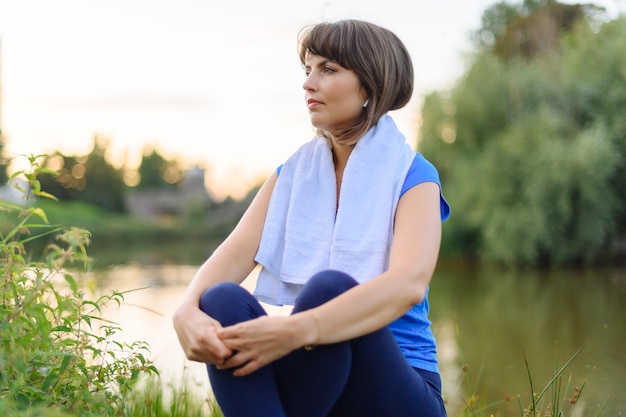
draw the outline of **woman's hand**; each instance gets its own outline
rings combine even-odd
[[[310,314],[299,313],[288,317],[280,316],[272,317],[264,316],[217,330],[217,335],[225,345],[235,353],[217,367],[221,369],[240,367],[234,371],[234,376],[245,376],[257,370],[265,365],[284,356],[294,350],[309,343],[311,326],[316,324],[306,319]]]
[[[232,350],[225,346],[223,342],[219,339],[216,333],[222,327],[220,323],[203,312],[197,307],[190,305],[181,305],[175,312],[173,316],[173,323],[180,343],[188,360],[218,365],[224,364],[222,363],[233,354]]]

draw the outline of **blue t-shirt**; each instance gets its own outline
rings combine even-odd
[[[434,166],[419,153],[416,153],[416,155],[405,179],[400,195],[401,196],[412,187],[421,183],[428,182],[434,182],[438,184],[440,188],[440,200],[441,220],[444,221],[450,216],[450,208],[441,191],[441,186],[438,172]]]
[[[388,325],[391,330],[404,356],[412,367],[438,373],[436,344],[431,328],[431,323],[428,318],[429,308],[427,288],[424,300],[410,309],[406,314]],[[400,196],[412,187],[425,182],[434,182],[440,186],[440,206],[441,220],[445,221],[450,215],[450,208],[441,191],[441,186],[439,176],[435,167],[419,153],[417,153],[404,181]],[[282,166],[277,169],[279,174]]]
[[[428,287],[424,299],[421,303],[414,306],[404,315],[388,325],[404,355],[411,366],[433,372],[438,372],[436,344],[431,328],[431,323],[428,317],[429,310],[428,293]],[[414,186],[426,182],[436,182],[440,187],[440,204],[441,220],[445,221],[450,215],[450,208],[441,191],[441,187],[438,173],[435,167],[418,152],[409,170],[401,191],[401,195]]]

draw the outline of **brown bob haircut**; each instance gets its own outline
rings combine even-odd
[[[352,126],[347,127],[335,137],[338,142],[347,145],[355,144],[387,111],[399,109],[406,105],[412,97],[414,78],[413,66],[408,51],[400,39],[392,32],[375,24],[358,20],[349,19],[332,22],[324,22],[304,27],[299,34],[299,56],[303,66],[308,53],[333,60],[343,67],[352,70],[356,73],[367,96],[368,104],[363,110],[362,115]],[[326,132],[318,131],[318,134],[328,137]]]

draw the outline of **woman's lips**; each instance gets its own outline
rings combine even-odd
[[[308,99],[307,101],[307,105],[309,109],[316,107],[322,103],[313,99]]]

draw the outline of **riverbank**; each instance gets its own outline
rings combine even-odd
[[[188,264],[197,265],[204,261],[206,257],[232,230],[248,205],[248,201],[228,201],[204,214],[186,217],[164,216],[157,218],[146,219],[128,214],[112,213],[82,202],[58,202],[44,199],[38,202],[46,214],[49,224],[70,225],[83,228],[90,231],[92,239],[89,252],[99,261],[93,266],[102,267],[109,265],[142,263],[149,264],[157,263]],[[467,257],[472,248],[460,247],[458,243],[464,239],[457,239],[444,222],[440,258],[442,262],[469,265],[485,265],[484,261]],[[614,238],[601,257],[592,264],[570,265],[575,268],[586,267],[615,267],[626,266],[626,236]],[[6,233],[6,228],[13,224],[13,218],[0,211],[0,232]],[[40,249],[52,240],[36,241]],[[188,249],[185,253],[174,249],[182,245]]]

